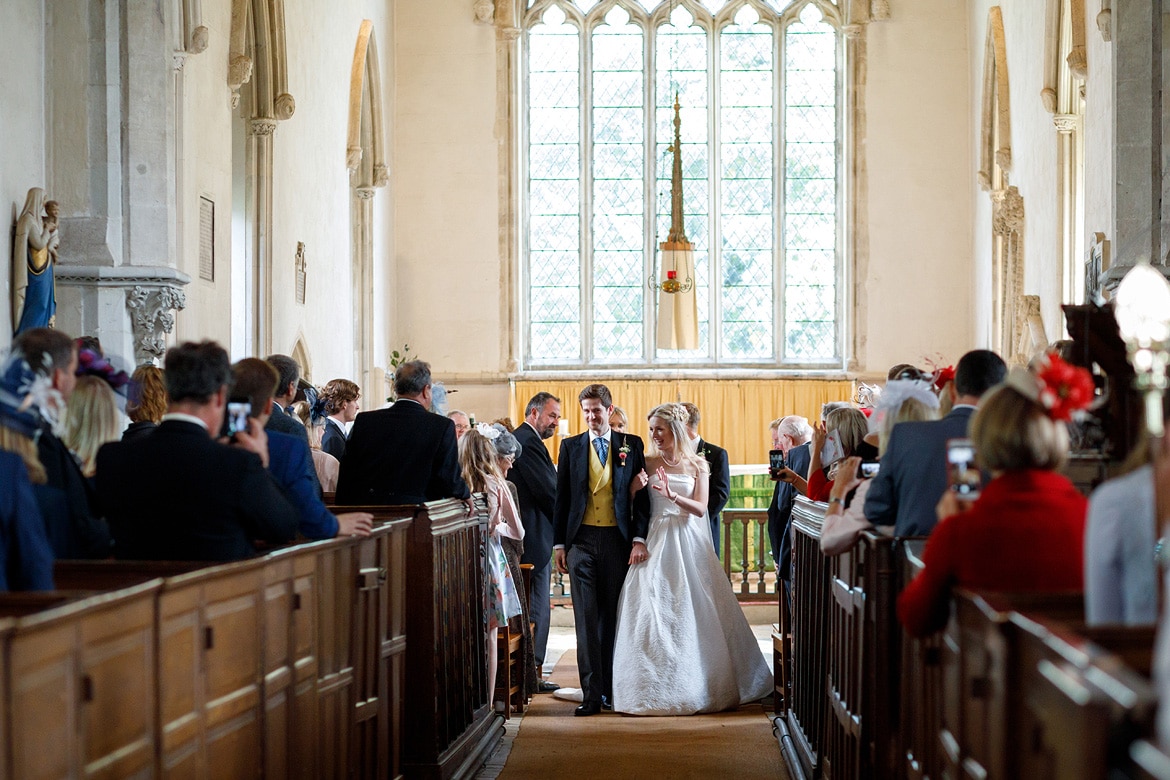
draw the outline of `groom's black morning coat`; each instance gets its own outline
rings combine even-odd
[[[590,435],[587,431],[562,441],[558,463],[556,499],[554,509],[554,545],[563,545],[569,550],[581,525],[590,492],[589,480]],[[615,517],[624,539],[629,543],[638,538],[646,540],[649,522],[649,497],[647,488],[635,494],[631,508],[630,486],[633,476],[646,467],[642,440],[637,436],[611,431],[611,441],[607,461],[612,464],[612,477]],[[624,461],[621,456],[623,447],[628,447]]]

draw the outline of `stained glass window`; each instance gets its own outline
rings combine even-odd
[[[531,0],[525,20],[527,143],[526,148],[525,363],[534,366],[697,364],[840,366],[840,144],[839,11],[831,0],[768,0],[767,5],[737,0],[706,0],[686,6],[664,0]],[[672,119],[676,95],[681,106],[683,185],[687,236],[694,246],[695,293],[699,312],[699,349],[688,351],[657,350],[654,340],[657,295],[646,287],[646,279],[658,271],[658,245],[669,231]]]

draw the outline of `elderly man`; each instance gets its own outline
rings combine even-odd
[[[255,419],[248,419],[247,429],[236,432],[230,445],[216,442],[223,423],[232,377],[227,351],[212,341],[179,345],[167,351],[164,376],[169,400],[167,413],[153,434],[134,441],[110,443],[100,449],[97,461],[98,498],[112,529],[115,556],[122,559],[159,560],[232,561],[255,555],[254,539],[278,545],[294,539],[300,516],[268,472],[268,444],[263,426]]]
[[[414,504],[446,498],[470,498],[469,490],[461,475],[454,424],[449,418],[431,413],[433,387],[429,363],[415,360],[399,365],[395,373],[394,390],[398,399],[390,408],[360,413],[355,420],[340,469],[336,494],[337,505],[381,505]]]
[[[470,429],[471,425],[469,416],[465,412],[458,410],[453,410],[448,412],[446,416],[454,423],[457,440],[462,438]]]
[[[553,519],[557,482],[557,470],[543,441],[552,437],[557,429],[561,415],[561,400],[546,391],[533,396],[527,403],[524,422],[513,433],[522,448],[506,478],[516,486],[522,523],[525,530],[524,549],[520,562],[533,564],[529,605],[530,617],[535,626],[534,637],[534,653],[537,669],[543,671],[550,625],[550,586],[553,533]],[[550,692],[557,689],[557,683],[541,680],[538,684],[537,692]]]
[[[708,514],[715,554],[720,555],[721,529],[720,514],[726,505],[730,495],[730,481],[729,458],[726,450],[701,438],[698,433],[698,427],[701,420],[701,412],[695,404],[685,401],[682,405],[687,411],[689,416],[686,426],[687,432],[696,452],[708,462],[710,468],[709,483]]]
[[[792,415],[774,420],[770,425],[773,450],[777,449],[784,453],[786,468],[771,476],[777,480],[773,497],[768,509],[768,531],[779,578],[787,583],[790,577],[790,560],[791,556],[789,526],[792,509],[796,495],[802,492],[799,486],[805,481],[811,457],[809,444],[813,431],[806,418]]]
[[[46,473],[47,483],[34,485],[33,491],[45,524],[55,558],[107,558],[110,554],[110,534],[106,523],[95,509],[96,501],[89,483],[82,474],[77,462],[66,446],[54,433],[48,419],[62,417],[65,408],[37,408],[40,431],[37,437],[37,455]],[[76,382],[77,350],[72,339],[62,331],[45,328],[35,328],[24,331],[13,341],[13,350],[23,354],[33,372],[47,378],[51,386],[67,405]]]

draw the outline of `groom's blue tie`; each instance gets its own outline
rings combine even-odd
[[[598,455],[601,464],[604,468],[607,462],[608,444],[604,438],[598,437],[593,440],[594,445]]]

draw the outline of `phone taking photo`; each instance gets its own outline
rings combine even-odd
[[[784,452],[778,449],[773,449],[769,451],[769,470],[771,478],[777,478],[782,470],[786,468]]]
[[[225,424],[225,434],[230,438],[234,437],[236,433],[247,430],[248,426],[248,420],[251,413],[251,406],[250,402],[242,401],[229,401],[227,405]]]
[[[862,461],[859,465],[857,475],[858,479],[870,479],[876,476],[879,472],[880,464],[876,461]]]
[[[982,475],[975,463],[975,449],[972,440],[964,439],[949,439],[946,445],[947,453],[948,487],[960,500],[974,501],[981,494]]]

